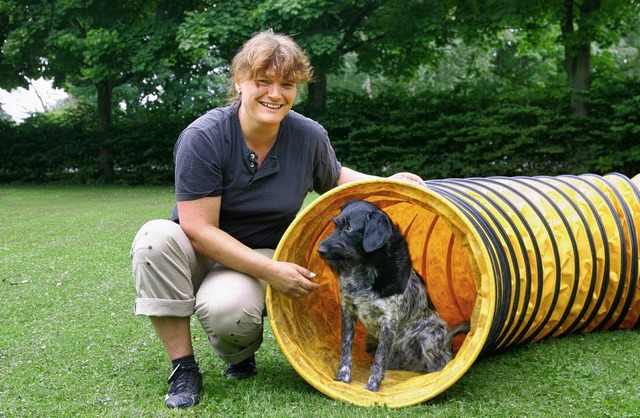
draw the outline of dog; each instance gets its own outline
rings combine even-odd
[[[352,348],[357,318],[374,339],[372,347],[367,341],[367,350],[372,349],[375,353],[370,376],[364,388],[374,392],[378,391],[387,369],[409,370],[424,373],[439,371],[452,359],[452,340],[456,334],[470,332],[470,322],[462,322],[451,329],[433,308],[429,300],[423,279],[412,267],[407,243],[397,225],[393,223],[387,214],[376,205],[362,200],[352,200],[342,206],[340,214],[332,219],[335,230],[319,244],[318,253],[339,278],[342,328],[341,333],[341,352],[337,375],[333,380],[351,383]]]

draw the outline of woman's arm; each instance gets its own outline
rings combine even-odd
[[[221,197],[206,197],[190,201],[181,201],[177,203],[181,227],[189,238],[196,252],[229,268],[266,281],[278,291],[290,297],[302,297],[317,289],[319,284],[309,281],[316,275],[305,268],[292,263],[276,261],[252,250],[219,228],[219,220]]]
[[[339,178],[337,184],[340,185],[355,181],[361,180],[372,179],[378,179],[381,177],[365,174],[343,166],[341,169]],[[405,181],[411,183],[422,185],[423,179],[418,176],[414,174],[405,172],[401,172],[388,177],[390,179],[400,180]]]

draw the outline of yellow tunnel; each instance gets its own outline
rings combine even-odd
[[[324,194],[301,212],[284,235],[276,251],[275,259],[304,265],[317,274],[321,289],[306,298],[294,300],[267,289],[267,306],[270,323],[276,339],[288,361],[305,380],[327,396],[361,406],[376,404],[399,407],[421,403],[440,394],[461,378],[477,358],[518,345],[568,334],[640,326],[640,286],[638,282],[640,207],[640,175],[631,180],[620,174],[601,176],[586,174],[579,176],[448,179],[427,181],[423,187],[390,180],[374,180],[348,184]],[[389,370],[377,393],[364,390],[372,360],[364,347],[364,329],[358,324],[353,353],[353,380],[349,385],[334,381],[340,354],[340,308],[337,279],[317,253],[318,244],[334,230],[331,218],[339,213],[341,205],[352,199],[368,200],[383,208],[400,228],[407,239],[414,267],[421,275],[437,311],[451,326],[465,319],[471,319],[471,332],[455,341],[456,356],[442,371],[428,374]]]

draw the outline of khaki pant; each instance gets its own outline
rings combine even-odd
[[[251,356],[259,347],[262,341],[263,318],[266,313],[265,306],[266,282],[229,269],[195,253],[189,240],[178,224],[168,220],[154,220],[145,224],[135,236],[131,250],[132,268],[137,295],[135,310],[135,315],[154,316],[188,317],[196,314],[215,351],[221,359],[235,364]],[[256,251],[271,257],[275,251],[271,249],[257,249]]]

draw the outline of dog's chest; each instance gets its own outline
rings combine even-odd
[[[412,274],[403,293],[384,297],[372,290],[370,285],[365,285],[361,276],[344,275],[340,276],[340,291],[343,307],[350,311],[352,315],[357,316],[367,330],[377,337],[381,328],[388,323],[403,324],[403,328],[410,329],[412,324],[421,322],[430,312],[427,302],[427,295],[422,280],[416,274]]]
[[[376,336],[378,336],[381,328],[386,324],[398,322],[398,314],[399,304],[397,303],[398,297],[388,297],[383,299],[380,298],[373,300],[368,299],[360,300],[354,304],[357,316],[365,328],[371,333]]]
[[[377,334],[384,323],[398,320],[398,314],[401,308],[402,300],[401,295],[388,296],[383,298],[369,288],[365,288],[361,282],[354,280],[352,277],[344,276],[341,279],[340,292],[343,305],[359,318],[366,329],[373,334]]]

